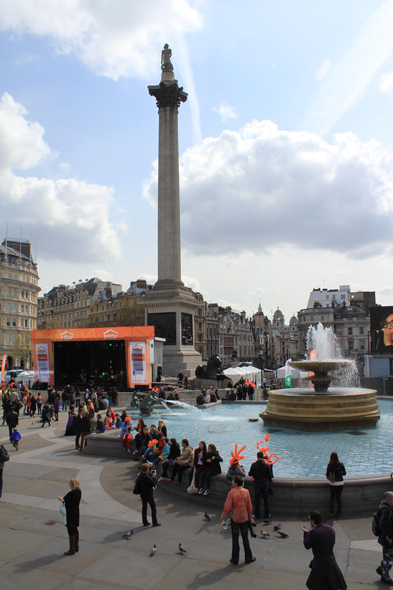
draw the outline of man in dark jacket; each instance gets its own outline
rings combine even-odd
[[[19,420],[18,414],[17,414],[12,406],[10,410],[6,415],[6,422],[8,426],[9,430],[9,436],[10,438],[12,434],[14,429],[18,426]]]
[[[390,576],[390,570],[393,564],[393,492],[388,490],[384,495],[378,511],[378,526],[381,532],[378,541],[382,546],[383,556],[380,566],[375,571],[381,576],[381,580],[385,585],[393,586],[393,581]]]
[[[141,472],[138,477],[136,483],[137,493],[139,493],[142,501],[142,519],[144,527],[149,526],[151,524],[147,519],[147,504],[150,505],[152,516],[153,527],[157,527],[162,525],[157,520],[157,513],[153,493],[156,486],[156,470],[149,471],[150,467],[146,462],[141,467]]]
[[[254,502],[254,514],[256,519],[260,518],[260,505],[261,497],[263,498],[265,515],[265,519],[269,519],[271,515],[269,511],[269,495],[268,491],[269,483],[272,477],[272,473],[269,464],[265,461],[263,452],[258,451],[257,456],[257,461],[252,464],[249,471],[249,476],[254,478],[254,491],[255,495]]]
[[[312,549],[314,557],[309,566],[311,571],[307,580],[306,585],[309,590],[320,590],[324,588],[339,590],[345,590],[347,586],[340,569],[336,561],[333,551],[335,540],[335,531],[331,526],[323,523],[321,514],[316,511],[310,511],[308,519],[310,524],[310,530],[305,526],[302,527],[303,533],[303,542],[304,546],[307,550]]]

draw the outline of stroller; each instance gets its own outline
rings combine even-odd
[[[10,440],[16,451],[20,450],[19,449],[19,442],[21,439],[21,435],[17,429],[14,429],[14,430],[11,435],[9,440]]]

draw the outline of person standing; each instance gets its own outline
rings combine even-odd
[[[346,472],[344,464],[339,461],[337,452],[332,452],[327,467],[326,476],[329,481],[330,489],[330,517],[334,517],[334,507],[335,499],[337,502],[337,511],[336,516],[340,517],[342,508],[341,496],[344,484],[343,476],[345,476]]]
[[[381,580],[385,585],[393,586],[393,581],[390,576],[390,571],[393,564],[393,492],[388,490],[384,495],[377,513],[379,534],[378,542],[382,547],[383,557],[380,565],[375,571],[381,576]]]
[[[254,562],[256,559],[252,554],[248,536],[249,523],[253,526],[252,507],[251,498],[248,490],[242,487],[244,479],[237,474],[232,481],[232,489],[228,494],[221,517],[223,523],[228,512],[230,512],[231,518],[232,546],[232,554],[230,562],[236,566],[239,562],[239,555],[240,551],[239,542],[239,531],[242,537],[245,556],[245,564]]]
[[[3,481],[3,477],[4,463],[9,460],[9,455],[7,451],[4,447],[2,443],[0,441],[0,497],[2,497]]]
[[[80,438],[80,446],[79,451],[82,452],[84,446],[86,447],[88,442],[84,439],[90,434],[91,430],[91,426],[89,414],[86,410],[82,415],[80,422],[81,433]]]
[[[183,384],[183,380],[184,376],[182,371],[180,371],[177,377],[178,379],[178,386],[181,388]]]
[[[347,586],[340,569],[336,561],[333,551],[335,540],[335,531],[330,525],[324,524],[320,513],[316,511],[310,511],[308,518],[311,527],[309,531],[305,526],[302,527],[303,535],[303,542],[304,546],[307,550],[312,549],[313,554],[313,558],[309,565],[311,571],[307,580],[306,585],[309,590],[319,590],[326,587],[330,590],[345,590]]]
[[[260,505],[261,497],[263,498],[264,506],[264,516],[266,520],[271,517],[269,510],[269,482],[272,478],[271,468],[265,459],[262,451],[257,451],[257,461],[251,465],[248,475],[254,479],[254,492],[255,496],[254,501],[254,510],[255,518],[260,519]]]
[[[69,483],[71,489],[64,498],[59,496],[58,499],[65,504],[67,524],[67,530],[69,537],[69,550],[63,554],[65,555],[73,555],[79,551],[79,532],[78,530],[80,518],[80,503],[82,492],[81,494],[80,481],[76,478],[72,478]]]
[[[151,510],[153,527],[157,527],[162,525],[157,520],[157,516],[156,505],[154,499],[153,491],[156,487],[156,471],[152,469],[149,473],[150,465],[144,462],[141,467],[141,472],[138,476],[136,483],[136,493],[140,495],[142,503],[142,519],[144,527],[150,526],[151,523],[147,520],[147,506],[149,503]]]
[[[6,415],[6,422],[8,426],[9,430],[9,434],[10,440],[13,432],[16,427],[18,426],[19,422],[19,417],[15,410],[13,406],[11,406],[10,410]]]
[[[79,406],[78,413],[74,418],[75,432],[75,447],[78,451],[79,449],[79,445],[80,441],[81,431],[82,423],[81,425],[82,419],[83,409]]]

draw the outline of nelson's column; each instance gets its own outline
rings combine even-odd
[[[201,362],[201,355],[194,349],[194,314],[197,307],[202,304],[195,299],[191,290],[185,287],[181,279],[180,201],[178,131],[178,111],[181,103],[186,101],[188,95],[178,85],[171,60],[172,52],[166,43],[161,58],[161,81],[158,86],[148,86],[149,94],[155,97],[157,102],[159,119],[158,194],[158,280],[153,288],[145,294],[141,302],[146,312],[146,325],[155,325],[155,336],[165,338],[163,364],[163,373],[175,377],[181,370],[190,377],[194,377],[196,368]]]

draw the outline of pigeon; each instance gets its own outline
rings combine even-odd
[[[265,525],[269,525],[271,524],[271,520],[267,519],[265,519],[264,522]]]
[[[125,534],[124,534],[122,538],[125,539],[129,540],[133,534],[133,531],[129,531]]]
[[[289,536],[289,535],[283,532],[279,531],[276,531],[279,533],[277,534],[281,536],[277,538],[288,538]]]
[[[155,543],[152,548],[151,552],[149,556],[152,557],[155,555],[157,549]]]
[[[270,534],[264,531],[261,531],[261,537],[259,537],[265,539],[270,536]]]
[[[274,526],[273,530],[275,531],[279,531],[280,530],[282,526],[281,523],[278,523],[278,524]]]
[[[205,512],[204,515],[204,520],[207,521],[211,521],[211,519],[207,512]]]
[[[180,553],[184,554],[187,553],[187,552],[184,547],[183,547],[181,543],[179,543],[178,549]]]

